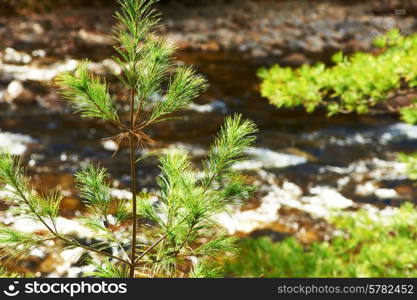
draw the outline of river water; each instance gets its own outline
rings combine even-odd
[[[240,236],[252,236],[267,235],[277,239],[293,234],[304,242],[326,239],[331,235],[331,229],[326,220],[332,209],[355,209],[372,206],[380,208],[387,206],[397,206],[406,201],[414,201],[417,190],[405,173],[405,166],[397,161],[397,153],[410,152],[417,148],[417,127],[404,124],[394,115],[381,113],[364,116],[344,115],[328,118],[323,111],[309,114],[300,109],[278,109],[259,96],[257,73],[258,68],[277,61],[273,58],[258,60],[250,59],[236,53],[183,52],[178,54],[178,60],[194,65],[198,71],[206,76],[210,84],[209,90],[192,104],[188,109],[181,113],[182,119],[166,123],[150,129],[149,134],[159,142],[153,148],[184,147],[189,150],[196,164],[206,154],[207,148],[227,115],[240,113],[257,124],[260,130],[255,145],[247,151],[247,159],[235,167],[247,174],[250,183],[257,187],[254,196],[240,208],[232,207],[232,213],[218,216],[220,223],[231,233]],[[71,219],[77,211],[83,209],[75,188],[72,175],[82,164],[91,161],[108,168],[113,179],[113,186],[118,195],[128,195],[130,180],[127,148],[123,147],[113,158],[114,144],[103,139],[113,134],[104,124],[93,120],[85,120],[72,113],[64,103],[55,104],[59,109],[50,109],[34,103],[14,104],[2,103],[0,111],[0,148],[7,148],[22,155],[34,182],[38,188],[60,187],[66,194],[60,213],[63,217]],[[155,178],[159,172],[156,159],[151,157],[139,164],[138,177],[140,188],[152,191],[155,187]],[[34,95],[45,94],[51,84],[31,79],[24,85],[33,89]],[[99,63],[108,55],[90,55]],[[53,61],[58,64],[64,61]]]

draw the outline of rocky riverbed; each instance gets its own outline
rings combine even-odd
[[[247,0],[218,1],[201,1],[189,3],[185,1],[173,1],[161,4],[163,22],[159,32],[183,50],[218,51],[237,51],[253,57],[266,58],[273,56],[281,57],[290,64],[298,65],[309,61],[309,55],[314,57],[328,51],[343,50],[348,52],[360,50],[370,50],[373,38],[391,29],[398,28],[405,34],[414,32],[416,28],[415,12],[417,11],[415,5],[399,1],[376,0],[372,1],[310,1],[306,0],[284,1],[263,0],[265,1]],[[35,55],[43,55],[42,51],[36,52],[37,48],[46,51],[48,55],[75,55],[92,58],[96,56],[106,57],[110,50],[112,27],[114,20],[113,16],[115,7],[111,5],[106,7],[74,9],[61,8],[49,14],[34,14],[16,18],[0,17],[0,37],[4,46],[14,48],[18,50],[31,49]],[[88,50],[83,53],[82,49]]]

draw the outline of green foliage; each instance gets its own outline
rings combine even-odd
[[[256,277],[261,276],[270,277],[417,277],[417,271],[415,267],[417,263],[417,210],[412,204],[405,204],[391,215],[385,215],[380,212],[373,214],[364,210],[354,213],[343,213],[333,218],[332,224],[343,233],[336,236],[329,242],[314,243],[307,246],[302,245],[293,238],[289,238],[274,244],[269,238],[249,239],[241,241],[242,251],[238,257],[226,264],[226,270],[231,276],[246,277]]]
[[[18,278],[22,277],[18,274],[13,272],[9,272],[6,268],[2,267],[0,267],[0,278]]]
[[[11,205],[15,207],[16,213],[25,215],[39,221],[40,220],[49,226],[55,227],[59,206],[63,197],[62,194],[57,191],[47,191],[43,193],[37,192],[31,185],[28,179],[24,174],[24,171],[19,160],[15,159],[10,154],[0,154],[0,182],[4,184],[3,190],[7,192],[7,196],[5,200]]]
[[[268,70],[262,68],[257,75],[262,79],[261,90],[262,96],[267,97],[274,104],[279,107],[289,107],[303,105],[310,113],[319,105],[325,105],[330,115],[342,112],[366,113],[370,107],[387,99],[390,94],[404,85],[412,88],[417,85],[417,72],[415,66],[417,62],[417,35],[406,37],[401,36],[398,30],[393,30],[386,35],[375,40],[375,45],[381,48],[381,53],[377,55],[358,52],[349,57],[345,56],[341,53],[337,53],[333,58],[335,65],[327,68],[322,62],[313,66],[305,65],[298,69],[285,68],[277,65]],[[404,120],[414,123],[416,119],[414,110],[404,109]]]
[[[95,270],[91,272],[85,274],[85,275],[90,277],[107,278],[127,278],[129,277],[129,273],[127,268],[120,267],[113,264],[109,259],[104,259],[100,264],[92,260],[87,261],[92,265],[95,266]]]
[[[414,103],[408,107],[405,107],[401,109],[401,111],[402,119],[407,123],[412,124],[416,124],[417,122],[417,110],[415,106],[415,103]],[[415,102],[415,101],[416,100],[412,101]]]
[[[247,133],[252,134],[256,131],[256,125],[249,121],[242,121],[240,116],[233,118],[228,118],[226,121],[226,125],[221,130],[215,143],[211,148],[208,155],[208,160],[204,162],[205,170],[205,176],[203,181],[206,185],[210,184],[214,174],[221,174],[228,171],[231,172],[230,167],[239,160],[245,148],[249,146],[254,140],[254,136],[250,134],[248,138],[241,138],[247,135]]]
[[[406,171],[410,179],[415,180],[417,180],[417,153],[411,154],[405,154],[403,153],[399,155],[399,160],[406,164]]]
[[[127,87],[132,89],[135,95],[134,101],[139,113],[140,109],[150,106],[149,96],[162,93],[162,83],[166,80],[170,82],[166,93],[157,104],[153,110],[149,119],[144,121],[144,124],[149,124],[157,121],[161,117],[183,108],[193,99],[206,89],[206,81],[201,75],[196,75],[191,68],[182,67],[178,68],[175,75],[170,79],[169,70],[173,66],[172,57],[175,48],[167,43],[165,39],[156,37],[152,35],[159,21],[159,16],[152,7],[156,0],[145,1],[128,0],[121,1],[122,11],[115,14],[119,21],[116,33],[117,46],[115,46],[118,56],[114,58],[120,65],[123,71],[119,78]]]
[[[80,192],[80,196],[84,199],[87,206],[93,214],[100,214],[105,216],[109,213],[110,201],[111,201],[110,188],[106,181],[108,179],[108,175],[106,170],[102,168],[93,166],[94,165],[89,164],[80,171],[75,175]]]
[[[220,267],[213,262],[206,260],[200,260],[196,266],[193,269],[191,273],[191,277],[194,278],[217,278],[221,277],[222,273],[222,271]]]
[[[0,252],[2,258],[6,258],[12,256],[17,259],[23,258],[29,254],[31,250],[42,244],[45,240],[39,236],[19,232],[3,225],[0,225],[0,243],[1,247]]]
[[[142,195],[139,200],[137,213],[153,222],[145,230],[150,234],[165,239],[150,252],[143,256],[143,262],[149,266],[153,272],[169,275],[178,275],[176,265],[182,262],[185,258],[195,255],[199,257],[215,257],[227,251],[233,250],[234,239],[217,232],[213,216],[220,211],[224,211],[232,196],[219,187],[219,175],[222,174],[222,182],[227,186],[231,181],[226,179],[235,174],[229,169],[221,168],[217,165],[213,165],[205,170],[206,176],[201,180],[201,171],[192,168],[189,156],[184,150],[176,149],[161,159],[161,173],[157,181],[160,189],[157,195],[161,203],[157,206],[153,205],[151,195]],[[221,134],[217,139],[213,148],[218,154],[226,151],[225,147],[234,149],[234,153],[228,156],[228,161],[235,161],[241,154],[244,146],[249,145],[256,130],[252,122],[241,120],[240,116],[227,119]],[[232,132],[236,134],[236,138],[228,144],[224,144],[220,141]],[[204,270],[208,270],[209,264],[203,267],[199,267],[199,275]],[[211,158],[219,159],[216,154],[212,154],[206,161],[206,166]],[[242,194],[242,189],[236,189],[235,194]],[[214,178],[209,182],[204,179],[208,176]],[[236,127],[245,129],[238,131]],[[204,244],[199,244],[204,240]]]
[[[185,107],[188,103],[202,92],[207,88],[206,80],[201,76],[195,74],[194,70],[188,67],[180,67],[171,82],[170,82],[168,90],[164,101],[158,102],[156,106],[151,115],[150,120],[154,121],[163,116],[171,113],[177,110]]]
[[[138,199],[138,215],[152,222],[140,229],[143,233],[145,242],[138,243],[139,256],[136,262],[141,274],[152,276],[185,276],[179,270],[179,266],[187,261],[192,255],[205,259],[218,256],[227,251],[233,250],[234,239],[218,232],[213,217],[216,213],[225,210],[225,206],[237,195],[242,195],[245,188],[242,181],[236,184],[236,173],[232,171],[230,162],[236,161],[241,156],[243,149],[251,143],[256,129],[252,122],[242,120],[240,116],[228,117],[206,163],[205,178],[201,179],[201,171],[192,168],[188,154],[184,150],[178,149],[161,158],[161,174],[158,179],[159,191],[156,195],[142,194]],[[47,225],[53,236],[45,237],[21,233],[4,226],[0,228],[0,245],[9,257],[17,257],[44,243],[49,238],[60,238],[70,246],[78,247],[83,246],[58,232],[55,226],[57,214],[57,205],[62,197],[54,195],[44,199],[32,190],[20,164],[8,155],[2,155],[0,161],[1,181],[8,184],[2,188],[10,192],[10,203],[16,207],[22,215],[29,215]],[[122,205],[111,197],[107,172],[102,168],[89,165],[76,174],[77,185],[88,209],[88,214],[81,219],[84,225],[95,231],[103,242],[95,244],[93,249],[97,251],[119,246],[122,252],[126,247],[122,241],[123,231],[118,233],[112,229],[116,226],[124,226],[129,219],[131,208],[125,201]],[[105,260],[102,264],[95,262],[96,270],[88,275],[108,277],[125,275],[122,266],[114,266],[114,261]],[[217,266],[201,262],[191,272],[197,276],[218,274]],[[155,195],[160,202],[157,206],[154,202]],[[225,188],[219,188],[220,179]],[[213,160],[222,163],[210,164]],[[205,180],[210,176],[211,181]]]
[[[89,74],[88,65],[85,61],[77,67],[76,75],[65,73],[58,76],[56,81],[59,86],[63,87],[62,94],[67,100],[71,102],[76,109],[85,117],[96,117],[105,120],[117,121],[118,119],[117,111],[113,102],[109,94],[107,85],[96,78]]]

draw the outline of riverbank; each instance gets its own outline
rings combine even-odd
[[[379,0],[360,2],[332,1],[309,1],[305,0],[287,1],[273,1],[235,0],[233,1],[200,1],[192,5],[179,1],[171,1],[160,5],[163,18],[160,34],[165,36],[182,50],[214,51],[233,51],[257,58],[276,56],[293,65],[299,65],[324,52],[340,50],[351,52],[359,50],[370,51],[372,39],[392,28],[398,28],[405,33],[415,32],[416,22],[414,15],[414,7],[403,7],[399,4],[388,5],[386,1]],[[19,50],[47,48],[48,55],[67,55],[73,53],[76,48],[83,48],[88,52],[94,51],[104,53],[99,48],[106,48],[106,55],[111,51],[108,45],[111,39],[114,5],[95,7],[85,7],[81,10],[72,8],[61,8],[49,13],[33,13],[22,16],[0,17],[0,32],[1,48],[9,47]]]

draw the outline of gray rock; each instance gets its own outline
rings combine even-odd
[[[299,66],[305,64],[309,62],[308,58],[303,54],[301,53],[294,53],[287,55],[283,58],[281,62],[286,65],[297,66]]]
[[[34,95],[31,91],[24,87],[24,86],[20,81],[14,80],[8,85],[6,93],[5,92],[5,97],[6,101],[11,102],[35,102],[36,100]]]
[[[305,50],[312,52],[322,52],[325,46],[325,44],[322,39],[318,36],[310,36],[305,40],[307,41],[306,46],[307,44],[307,49]]]

